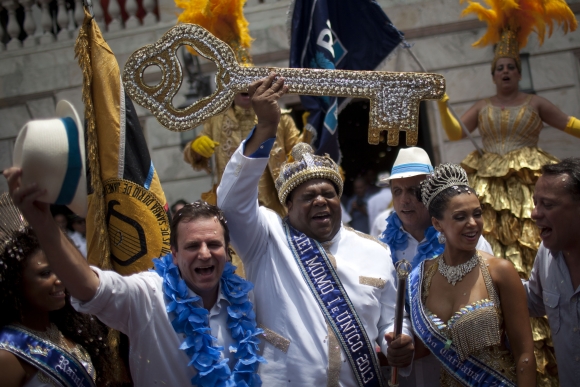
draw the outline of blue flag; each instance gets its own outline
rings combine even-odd
[[[395,28],[380,6],[373,0],[295,0],[289,9],[292,15],[291,28],[290,67],[299,68],[339,69],[352,70],[375,70],[403,40],[403,34]],[[313,145],[318,155],[328,153],[337,163],[340,157],[337,128],[338,118],[338,109],[341,99],[334,97],[301,96],[301,102],[310,115],[308,119],[308,125],[315,135]]]

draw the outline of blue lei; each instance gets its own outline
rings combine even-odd
[[[256,373],[259,363],[266,363],[265,359],[258,354],[259,334],[264,332],[257,327],[252,303],[248,300],[248,294],[253,288],[253,284],[234,274],[235,268],[230,262],[226,263],[221,279],[221,291],[231,305],[227,307],[228,315],[227,321],[232,337],[237,342],[229,347],[230,352],[234,352],[237,360],[232,372],[227,364],[229,359],[220,359],[224,347],[212,345],[217,339],[210,334],[211,330],[208,317],[209,313],[207,309],[194,306],[193,302],[200,300],[199,296],[188,298],[188,288],[185,282],[181,277],[177,266],[173,262],[172,254],[168,254],[160,258],[153,260],[155,267],[154,271],[163,278],[163,291],[165,296],[167,313],[175,312],[175,317],[171,322],[176,332],[187,335],[180,347],[191,359],[187,366],[192,366],[197,370],[197,375],[192,378],[191,383],[196,386],[205,387],[261,386],[262,382],[258,374]]]
[[[396,263],[398,260],[395,253],[397,251],[405,250],[408,246],[408,234],[402,230],[402,223],[396,212],[392,212],[387,219],[388,224],[386,229],[379,239],[390,247],[392,255],[393,263]],[[445,246],[439,243],[438,238],[439,233],[432,225],[426,230],[425,235],[426,243],[419,244],[417,252],[413,259],[412,264],[413,269],[418,266],[424,261],[440,254],[443,252]]]

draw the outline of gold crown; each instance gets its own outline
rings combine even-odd
[[[465,170],[460,166],[456,164],[441,164],[434,169],[421,184],[421,199],[424,205],[428,208],[433,199],[439,194],[448,188],[452,187],[461,192],[461,187],[469,187],[468,177]],[[468,188],[464,188],[466,192],[469,192]]]
[[[295,162],[288,162],[283,165],[277,178],[275,184],[278,194],[280,202],[284,205],[289,194],[297,187],[308,180],[317,179],[327,179],[334,183],[338,190],[338,197],[341,197],[343,190],[343,182],[340,174],[338,165],[327,155],[323,156],[314,155],[311,146],[305,143],[298,143],[293,148],[291,154]]]
[[[492,64],[492,73],[494,72],[497,60],[500,58],[511,58],[515,60],[518,69],[521,74],[521,63],[519,53],[519,46],[516,33],[509,29],[504,29],[501,34],[500,40],[496,45],[494,58]]]

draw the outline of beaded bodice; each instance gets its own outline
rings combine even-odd
[[[538,113],[529,103],[532,97],[531,94],[522,105],[514,107],[501,107],[493,106],[490,100],[486,98],[486,106],[480,110],[478,120],[478,127],[482,137],[483,149],[487,152],[495,153],[502,156],[514,150],[524,147],[533,147],[537,146],[540,132],[543,126],[543,123]]]
[[[500,345],[503,334],[502,325],[503,321],[501,312],[499,298],[486,265],[479,255],[479,265],[489,297],[467,305],[453,314],[449,321],[445,322],[425,307],[428,316],[432,324],[455,345],[462,361],[466,359],[470,354],[475,353],[486,347]],[[423,304],[426,304],[432,277],[438,269],[438,260],[429,269],[425,274],[423,281]]]

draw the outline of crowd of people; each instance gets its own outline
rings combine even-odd
[[[22,170],[14,167],[4,171],[11,192],[2,196],[2,263],[0,267],[3,302],[0,359],[2,385],[28,386],[62,382],[68,377],[94,385],[115,385],[115,365],[104,340],[110,327],[128,335],[130,344],[129,368],[134,385],[291,385],[373,385],[382,385],[384,364],[397,368],[403,386],[507,385],[533,386],[537,380],[533,338],[528,316],[549,316],[561,386],[575,385],[574,360],[578,355],[575,300],[580,278],[578,242],[574,225],[580,225],[580,157],[543,165],[535,190],[532,217],[537,223],[542,241],[529,280],[522,282],[512,262],[494,256],[493,246],[483,237],[485,210],[463,167],[449,163],[434,167],[422,148],[401,149],[389,175],[380,178],[392,196],[392,210],[378,239],[343,225],[340,199],[344,183],[337,164],[329,157],[315,155],[311,147],[303,142],[293,147],[291,161],[283,164],[275,183],[279,201],[287,211],[285,218],[259,204],[259,183],[269,159],[281,112],[276,101],[285,93],[284,79],[273,74],[251,85],[250,94],[258,119],[252,134],[236,149],[226,166],[217,193],[217,206],[201,201],[175,206],[171,226],[171,253],[156,260],[154,270],[127,277],[91,266],[50,212],[50,206],[37,200],[45,191],[37,184],[21,185]],[[402,335],[394,336],[397,283],[395,264],[404,259],[412,265]],[[247,280],[237,276],[230,261],[230,243],[245,264]],[[48,362],[39,362],[38,357],[52,350],[56,355]],[[365,194],[362,189],[349,202],[349,209]],[[379,363],[377,350],[387,356]]]
[[[401,386],[578,386],[580,367],[580,237],[580,157],[559,160],[536,147],[543,122],[580,138],[579,122],[543,98],[518,91],[521,70],[517,53],[498,46],[491,70],[497,95],[476,103],[458,122],[449,111],[445,98],[438,102],[444,128],[452,141],[479,127],[484,146],[483,153],[472,153],[460,164],[433,164],[426,151],[417,147],[401,149],[390,171],[375,178],[373,191],[363,176],[353,179],[354,195],[342,205],[344,178],[337,163],[326,155],[317,155],[277,102],[288,90],[284,78],[274,73],[251,84],[248,93],[237,94],[231,109],[207,122],[202,133],[185,147],[184,158],[195,169],[208,169],[212,156],[218,177],[215,188],[193,204],[180,199],[171,208],[170,254],[154,259],[152,270],[127,276],[90,265],[86,259],[86,220],[74,215],[64,216],[42,200],[47,191],[40,182],[23,183],[24,168],[12,167],[3,171],[10,191],[0,196],[0,386],[243,386],[383,386],[393,372]],[[130,382],[123,378],[124,362],[109,338],[117,331],[128,337]],[[405,298],[399,298],[399,268],[405,260],[410,268]],[[234,255],[244,267],[243,272],[231,263]],[[84,130],[71,120],[68,128]]]

